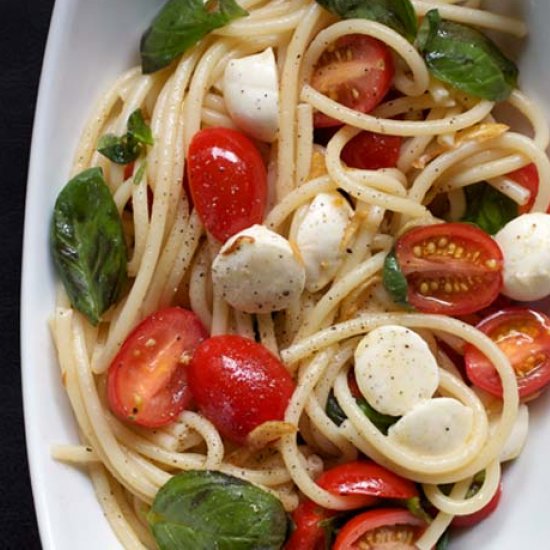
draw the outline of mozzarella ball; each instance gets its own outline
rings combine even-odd
[[[542,213],[528,213],[520,216],[510,221],[496,234],[495,238],[502,250],[504,258],[503,283],[503,294],[515,300],[522,301],[532,301],[544,298],[550,294],[550,215]]]
[[[276,139],[278,128],[279,92],[277,65],[272,48],[268,48],[264,52],[239,59],[231,60],[226,67],[224,75],[224,98],[227,109],[235,124],[247,134],[261,141],[271,142]]]
[[[352,208],[340,193],[336,192],[318,194],[310,204],[296,235],[296,242],[305,265],[306,273],[306,289],[310,292],[315,292],[326,286],[334,277],[341,265],[345,254],[343,243],[348,225],[353,214]]]
[[[373,330],[362,339],[355,352],[355,375],[360,391],[371,406],[381,413],[394,416],[402,416],[418,404],[432,397],[439,385],[439,370],[437,362],[426,343],[418,334],[407,328],[396,325],[387,325]]]
[[[215,286],[219,288],[227,302],[236,309],[248,313],[267,313],[284,309],[300,297],[305,285],[305,271],[302,261],[285,238],[261,225],[254,225],[232,236],[223,246],[212,264],[212,275]]]

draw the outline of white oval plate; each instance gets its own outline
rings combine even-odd
[[[138,62],[137,52],[140,36],[163,0],[57,0],[50,30],[44,63],[35,120],[28,185],[24,240],[22,291],[22,371],[27,443],[33,491],[42,543],[45,550],[103,550],[120,547],[103,515],[86,472],[54,461],[50,456],[50,446],[77,441],[75,425],[61,382],[47,323],[54,308],[56,281],[50,256],[48,238],[51,213],[57,194],[66,181],[75,146],[91,107],[103,91],[122,71]],[[550,547],[550,523],[546,513],[550,486],[548,459],[550,452],[550,391],[531,406],[531,431],[526,449],[518,461],[506,469],[502,504],[494,515],[478,527],[453,538],[451,546],[453,550],[468,550],[472,549],[503,550],[519,548],[541,549]],[[530,36],[526,42],[512,42],[519,62],[522,87],[542,102],[550,114],[550,72],[547,67],[550,50],[550,3],[545,0],[495,0],[491,3],[501,12],[519,15],[529,24]]]

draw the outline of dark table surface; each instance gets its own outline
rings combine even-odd
[[[2,178],[0,185],[0,279],[2,286],[0,297],[0,321],[2,344],[2,374],[0,378],[0,394],[2,398],[2,411],[0,415],[0,530],[2,534],[1,549],[31,549],[40,548],[27,465],[21,395],[19,341],[19,300],[22,233],[27,170],[33,118],[44,47],[54,0],[0,0],[0,140],[0,163]]]

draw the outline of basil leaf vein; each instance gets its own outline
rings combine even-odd
[[[426,15],[417,35],[417,44],[430,72],[438,79],[456,88],[474,96],[493,101],[501,101],[506,99],[517,85],[518,70],[515,64],[502,53],[496,44],[478,30],[459,23],[442,20],[438,10],[430,10]]]
[[[233,0],[218,0],[216,10],[214,2],[210,1],[205,3],[201,0],[169,0],[160,11],[142,37],[140,48],[142,70],[144,74],[152,73],[165,67],[180,55],[193,46],[214,29],[222,27],[238,18],[248,15],[247,11],[243,9]]]
[[[71,302],[74,307],[86,316],[92,325],[97,325],[103,313],[119,298],[127,278],[127,252],[121,220],[109,189],[104,181],[101,169],[93,168],[79,174],[69,181],[59,195],[55,205],[50,235],[51,245],[54,261]]]
[[[187,471],[173,477],[159,490],[148,515],[148,521],[160,550],[210,550],[214,548],[221,550],[250,550],[254,549],[277,550],[283,545],[287,530],[287,518],[280,501],[270,494],[247,482],[220,472],[210,471]]]
[[[355,18],[372,20],[388,26],[404,36],[412,42],[416,36],[417,30],[417,20],[415,11],[410,0],[316,0],[317,3],[335,15],[347,19]]]

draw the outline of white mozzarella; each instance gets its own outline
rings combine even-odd
[[[353,209],[340,193],[336,192],[318,194],[310,204],[296,235],[296,242],[305,265],[306,273],[306,287],[308,291],[315,292],[323,288],[332,280],[342,263],[345,253],[343,242],[348,225],[353,213]]]
[[[360,391],[372,407],[381,413],[396,416],[401,416],[420,403],[432,397],[439,385],[439,371],[437,363],[427,344],[418,334],[407,328],[396,325],[387,325],[373,330],[362,339],[355,352],[355,374]]]
[[[276,139],[278,127],[279,86],[276,60],[271,47],[261,53],[230,61],[225,69],[224,78],[224,93],[225,103],[231,117],[238,127],[251,136],[261,141],[271,142]]]
[[[394,443],[416,453],[427,456],[438,456],[450,453],[467,444],[468,439],[472,430],[473,420],[473,412],[457,400],[453,398],[442,397],[431,399],[420,404],[405,415],[388,430],[388,438]]]
[[[227,302],[238,310],[249,313],[266,313],[283,309],[299,298],[304,288],[305,280],[305,270],[301,259],[285,238],[261,225],[254,225],[232,236],[223,246],[212,264],[213,282],[221,291]]]
[[[541,299],[550,294],[550,215],[541,213],[530,213],[518,217],[510,221],[496,234],[495,238],[502,250],[504,258],[503,283],[503,294],[513,299],[521,301],[529,301]]]
[[[515,459],[520,455],[526,443],[528,432],[529,414],[527,405],[521,404],[518,410],[518,414],[512,430],[502,450],[499,458],[500,462],[503,462]]]

